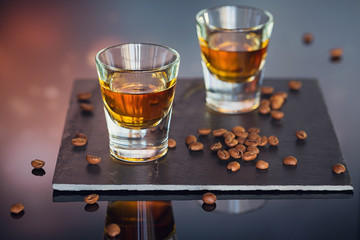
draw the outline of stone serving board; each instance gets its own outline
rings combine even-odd
[[[169,136],[177,141],[176,149],[170,149],[164,157],[156,161],[138,164],[129,164],[114,159],[109,155],[108,137],[98,81],[94,80],[75,80],[52,184],[54,191],[110,191],[112,196],[114,191],[147,192],[155,191],[173,193],[210,191],[227,192],[242,191],[248,195],[252,192],[257,194],[261,193],[284,192],[287,197],[292,192],[313,193],[318,191],[339,192],[352,191],[353,188],[348,170],[339,176],[332,172],[332,164],[339,163],[346,165],[322,95],[316,80],[302,78],[303,86],[299,91],[289,91],[287,85],[288,79],[265,79],[263,84],[272,86],[278,91],[288,91],[288,97],[282,109],[286,116],[281,120],[272,120],[270,116],[260,115],[257,110],[247,114],[229,115],[213,112],[205,106],[205,93],[202,79],[178,79]],[[241,166],[240,171],[232,173],[227,171],[226,166],[228,162],[219,160],[215,154],[209,150],[210,144],[220,140],[210,135],[201,137],[197,133],[197,128],[225,128],[230,129],[236,125],[261,128],[260,135],[275,135],[281,140],[277,147],[266,146],[261,148],[258,158],[269,162],[270,166],[268,170],[259,170],[255,168],[256,160],[252,162],[239,161]],[[81,92],[92,92],[92,97],[90,101],[95,107],[91,114],[82,113],[76,95]],[[198,140],[204,144],[204,152],[190,152],[184,142],[186,137],[191,134],[198,136]],[[74,147],[70,141],[79,131],[88,135],[88,144],[83,147]],[[295,167],[283,166],[282,159],[289,154],[297,157],[299,164]],[[89,165],[86,160],[87,154],[102,157],[102,162],[98,165]],[[303,129],[309,134],[305,141],[296,139],[294,132],[299,129]]]

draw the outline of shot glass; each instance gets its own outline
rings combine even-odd
[[[109,135],[109,145],[111,155],[118,159],[130,162],[145,162],[157,159],[165,155],[168,147],[168,134],[180,58],[179,54],[173,49],[161,45],[142,43],[127,43],[109,47],[102,50],[96,55],[96,64],[102,96],[106,121]]]
[[[273,16],[268,12],[257,8],[231,5],[229,6],[221,6],[202,10],[196,14],[197,31],[201,52],[203,73],[204,77],[206,92],[206,103],[209,108],[219,112],[232,114],[249,112],[255,109],[259,106],[260,98],[260,91],[269,41],[273,27]]]

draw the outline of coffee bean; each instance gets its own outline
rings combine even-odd
[[[249,134],[247,139],[250,140],[256,140],[254,141],[258,140],[259,137],[260,139],[260,135],[256,133],[252,133],[250,134]]]
[[[221,149],[222,148],[222,144],[219,142],[217,142],[215,143],[210,146],[210,150],[213,151],[217,151]]]
[[[189,149],[192,151],[200,151],[204,149],[204,145],[200,142],[194,142],[189,145]]]
[[[295,134],[297,138],[303,140],[307,138],[307,133],[306,132],[302,130],[297,130]]]
[[[86,101],[90,100],[90,99],[92,95],[90,92],[85,92],[81,93],[78,93],[77,95],[77,99],[80,101]]]
[[[269,165],[269,163],[265,161],[261,160],[259,160],[258,162],[257,160],[256,167],[258,169],[262,169],[260,170],[268,169]]]
[[[260,102],[260,106],[270,106],[270,100],[266,99],[262,99]]]
[[[90,155],[86,155],[86,160],[87,160],[89,164],[91,164],[95,165],[100,163],[102,159],[99,157],[94,156]]]
[[[341,58],[343,53],[343,49],[338,47],[330,49],[330,55],[331,59],[336,60],[336,59],[340,59]]]
[[[223,128],[219,128],[221,129],[212,130],[212,132],[213,136],[218,137],[222,136],[223,134],[227,132],[227,130]]]
[[[231,138],[232,137],[227,137],[224,141],[227,146],[231,148],[232,147],[236,146],[238,143],[237,139]]]
[[[227,132],[223,134],[223,138],[225,139],[230,138],[234,139],[236,137],[234,133],[230,132]]]
[[[174,139],[170,138],[168,140],[168,148],[175,148],[176,146],[176,141]]]
[[[279,139],[275,136],[269,136],[268,139],[269,144],[272,146],[277,146],[279,143]]]
[[[232,132],[236,135],[235,133],[238,132],[245,132],[245,128],[241,126],[236,126],[232,128]]]
[[[269,95],[273,93],[274,92],[274,88],[270,86],[262,86],[261,89],[261,93],[265,95]]]
[[[255,154],[259,154],[260,151],[259,150],[256,146],[249,146],[248,148],[247,146],[247,151],[250,152],[254,152]]]
[[[87,137],[84,133],[78,133],[73,137],[76,138],[81,138],[86,140],[86,142],[88,138]]]
[[[232,148],[228,150],[229,155],[233,158],[236,159],[240,159],[242,155],[242,151],[238,150],[240,149],[234,148]]]
[[[260,131],[260,129],[255,127],[252,127],[250,128],[246,131],[250,133],[248,134],[255,133],[259,133]]]
[[[247,139],[248,138],[238,137],[237,140],[239,144],[244,144]]]
[[[285,100],[286,98],[287,100],[288,94],[285,92],[280,91],[273,94],[274,97],[281,97]]]
[[[254,140],[250,139],[247,139],[244,144],[247,146],[256,146],[254,147],[258,146],[261,139],[260,136],[259,138]]]
[[[271,117],[276,120],[281,120],[284,116],[284,112],[276,110],[272,110],[270,113]]]
[[[89,204],[93,204],[97,202],[99,198],[99,195],[95,194],[92,194],[88,195],[84,197],[84,201]]]
[[[238,171],[240,168],[240,164],[238,162],[234,161],[233,161],[229,163],[228,162],[227,169],[233,172]]]
[[[256,153],[252,152],[246,152],[242,155],[242,159],[245,161],[252,161],[256,159],[257,155]]]
[[[106,230],[107,235],[111,237],[115,237],[119,235],[121,231],[120,226],[118,224],[114,223],[107,225]]]
[[[235,148],[242,152],[242,153],[246,151],[246,148],[243,144],[239,144],[235,146]]]
[[[20,203],[17,203],[13,204],[10,208],[10,212],[14,214],[17,214],[24,210],[24,205]]]
[[[284,103],[284,98],[278,95],[274,96],[272,96],[270,100],[271,104],[271,107],[273,110],[277,110],[281,109]]]
[[[261,139],[261,140],[258,146],[265,146],[268,142],[268,138],[266,136],[262,136]]]
[[[339,174],[343,173],[343,171],[344,173],[346,169],[345,166],[339,163],[334,165],[333,165],[332,169],[334,173]]]
[[[200,135],[206,135],[210,134],[211,130],[210,128],[201,128],[197,130]]]
[[[210,192],[206,192],[208,193],[204,193],[202,196],[202,201],[207,204],[213,204],[215,203],[217,199],[216,195]]]
[[[288,82],[288,87],[292,90],[299,90],[302,86],[302,82],[300,81],[294,80],[292,80]]]
[[[229,155],[228,151],[224,150],[218,150],[217,153],[218,158],[222,160],[228,160],[230,157],[230,153]]]
[[[259,113],[265,115],[269,114],[271,110],[272,109],[268,106],[262,105],[260,105],[259,109]]]
[[[292,166],[296,166],[297,164],[297,159],[295,157],[291,156],[288,156],[283,159],[283,164],[285,165]]]
[[[195,142],[197,142],[197,138],[193,135],[190,135],[186,137],[185,142],[188,146],[189,145]]]
[[[79,147],[84,146],[87,144],[87,139],[81,138],[73,138],[72,140],[72,144],[75,146]]]
[[[42,168],[45,164],[45,162],[41,160],[37,159],[36,159],[32,161],[31,162],[32,167],[34,167],[36,169],[38,169]]]
[[[305,34],[304,32],[302,39],[304,44],[308,44],[307,45],[312,43],[314,38],[312,33],[308,32],[306,32]]]
[[[92,112],[94,110],[94,106],[92,104],[88,103],[80,103],[79,105],[81,109],[85,112]]]
[[[246,139],[248,137],[249,133],[247,132],[237,132],[236,131],[235,136],[238,137]]]

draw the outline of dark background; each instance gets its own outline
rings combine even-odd
[[[355,0],[333,1],[279,1],[213,1],[209,0],[187,1],[136,1],[109,0],[101,1],[0,1],[0,193],[0,239],[102,239],[107,202],[100,202],[98,211],[90,213],[84,211],[84,203],[53,203],[51,184],[73,80],[80,78],[96,78],[94,56],[100,49],[113,44],[128,42],[149,42],[167,45],[178,50],[181,56],[179,78],[202,77],[199,50],[195,26],[195,14],[203,8],[223,4],[251,5],[268,10],[273,14],[275,23],[267,58],[265,77],[306,78],[317,78],[322,91],[355,188],[353,197],[349,199],[293,200],[267,200],[259,210],[243,214],[206,213],[197,201],[172,201],[178,239],[250,239],[357,239],[359,224],[359,169],[358,144],[360,111],[358,97],[360,82],[358,77],[360,52],[357,46],[360,35],[360,2]],[[46,174],[42,177],[33,176],[30,161],[36,158],[46,160],[45,170]],[[22,202],[26,207],[24,216],[20,219],[10,217],[9,208],[14,202]],[[345,50],[341,61],[336,63],[329,61],[329,48],[341,47]],[[315,38],[311,45],[305,47],[301,40],[303,32],[311,31]]]

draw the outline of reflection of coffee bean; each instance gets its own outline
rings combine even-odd
[[[216,208],[216,203],[212,204],[208,204],[204,203],[202,205],[203,210],[207,211],[205,212],[210,212],[215,210]]]
[[[35,169],[39,169],[42,168],[45,164],[45,162],[41,160],[37,159],[36,159],[32,161],[31,160],[31,164]]]
[[[332,170],[333,168],[333,172],[337,174],[341,174],[341,173],[345,172],[346,169],[345,166],[339,163],[340,164],[337,164],[333,165]]]
[[[92,194],[88,195],[84,197],[84,201],[89,204],[93,204],[97,202],[99,198],[99,195],[95,194]]]
[[[90,212],[94,212],[98,210],[99,209],[99,205],[96,203],[92,204],[86,204],[84,208],[85,211]]]
[[[208,193],[204,193],[202,196],[202,199],[204,203],[209,204],[213,204],[215,203],[217,199],[216,195],[210,192],[206,192]]]
[[[32,168],[32,174],[36,176],[44,176],[46,173],[44,169],[42,168],[38,169],[34,168],[33,170]]]

